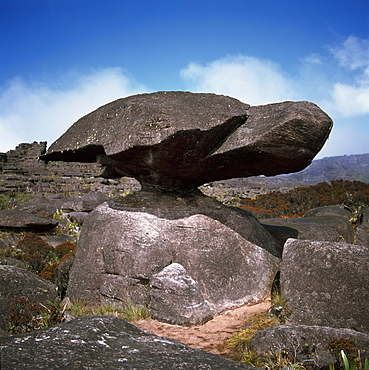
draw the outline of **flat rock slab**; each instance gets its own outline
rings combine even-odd
[[[227,360],[222,357],[191,348],[172,339],[160,337],[140,329],[120,319],[110,316],[89,316],[76,319],[70,322],[52,327],[48,329],[35,331],[20,336],[0,337],[1,359],[1,368],[8,369],[26,368],[31,369],[98,369],[113,370],[124,369],[147,370],[172,369],[185,370],[202,369],[212,370],[251,369],[255,368],[239,363]]]
[[[69,130],[53,143],[42,159],[47,161],[54,160],[88,162],[100,162],[105,168],[101,175],[107,178],[127,176],[136,178],[141,184],[143,189],[158,188],[166,190],[191,189],[208,182],[230,178],[263,175],[274,175],[299,171],[306,167],[323,146],[332,127],[332,119],[314,104],[309,102],[286,102],[252,107],[233,98],[221,95],[183,92],[158,92],[150,94],[135,95],[109,103],[78,120]]]
[[[0,228],[9,229],[16,229],[38,231],[42,231],[49,230],[54,228],[58,225],[57,221],[52,219],[35,215],[29,212],[13,209],[7,210],[0,211]]]

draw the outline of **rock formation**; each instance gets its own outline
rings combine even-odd
[[[257,175],[275,175],[281,173],[299,171],[308,165],[327,139],[332,125],[331,119],[314,104],[307,102],[288,102],[252,107],[230,97],[211,94],[196,94],[185,92],[160,92],[127,97],[105,105],[78,120],[68,131],[57,140],[41,158],[46,161],[98,162],[104,166],[102,176],[109,178],[132,176],[141,183],[142,191],[98,207],[85,220],[67,292],[68,297],[87,299],[96,303],[121,303],[128,298],[137,303],[148,303],[149,297],[153,298],[152,281],[174,262],[182,265],[188,278],[193,279],[213,315],[237,305],[255,301],[268,295],[277,269],[282,247],[250,213],[226,207],[201,194],[197,187],[209,181]],[[201,322],[204,315],[200,311],[192,314]],[[184,318],[178,318],[178,323],[182,323]]]

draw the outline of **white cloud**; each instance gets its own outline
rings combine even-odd
[[[180,72],[181,76],[185,81],[190,90],[196,92],[209,92],[228,95],[232,96],[252,105],[264,104],[274,102],[286,100],[292,100],[296,98],[296,94],[293,82],[281,69],[279,65],[271,61],[247,56],[239,55],[237,56],[230,56],[216,60],[205,65],[201,65],[196,63],[191,63]]]
[[[27,83],[16,77],[0,90],[0,152],[4,152],[15,147],[20,142],[48,141],[48,146],[63,133],[79,118],[106,103],[125,96],[147,91],[145,86],[138,84],[127,77],[120,68],[105,68],[107,69],[95,70],[88,74],[76,76],[72,86],[61,89],[42,83]]]
[[[343,76],[342,82],[338,79],[332,83],[331,94],[324,104],[336,115],[340,115],[347,117],[361,116],[369,113],[369,40],[360,39],[356,37],[350,36],[339,46],[330,49],[335,60],[337,61],[340,68],[340,76]]]
[[[342,45],[338,47],[329,48],[334,56],[339,62],[340,65],[347,68],[351,70],[368,67],[369,63],[369,40],[361,39],[357,37],[351,36],[344,41]]]
[[[366,86],[344,85],[346,84],[336,83],[334,86],[332,93],[332,101],[327,103],[327,108],[333,111],[336,111],[336,114],[340,114],[345,117],[349,117],[358,116],[362,115],[369,114],[369,86],[365,87]]]
[[[303,58],[303,63],[304,62],[310,65],[321,65],[323,64],[322,57],[318,54],[311,54]]]

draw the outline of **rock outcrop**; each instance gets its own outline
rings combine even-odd
[[[173,263],[182,264],[188,279],[193,279],[213,315],[234,306],[258,300],[268,295],[277,270],[282,247],[251,214],[216,204],[198,192],[197,187],[205,183],[222,179],[259,175],[272,175],[298,171],[306,167],[323,145],[332,127],[332,120],[320,109],[310,102],[287,102],[252,107],[233,98],[212,94],[197,94],[186,92],[158,92],[132,96],[112,102],[81,118],[40,157],[46,161],[97,162],[104,166],[102,176],[108,178],[127,176],[133,177],[140,182],[142,190],[130,197],[119,199],[97,208],[86,218],[70,275],[71,280],[67,292],[68,297],[85,299],[97,303],[122,303],[128,298],[137,303],[149,303],[151,280]],[[203,321],[203,312],[196,312],[197,320]]]
[[[120,192],[139,190],[140,186],[136,180],[129,178],[110,180],[103,179],[98,177],[100,170],[100,165],[96,163],[64,162],[52,162],[46,163],[38,158],[46,152],[46,142],[34,142],[32,143],[21,143],[16,148],[5,153],[0,153],[0,192],[17,191],[48,194],[67,193],[75,195],[81,195],[93,191],[101,191],[107,194],[115,194],[119,191]]]
[[[21,368],[36,369],[97,369],[114,370],[123,369],[127,370],[168,369],[190,370],[197,369],[227,370],[256,369],[250,366],[224,359],[222,357],[191,348],[179,342],[168,338],[160,337],[140,329],[120,319],[110,316],[88,316],[46,329],[19,335],[4,337],[0,335],[1,361],[1,367],[5,369],[17,369]]]

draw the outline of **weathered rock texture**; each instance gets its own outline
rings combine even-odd
[[[165,322],[183,325],[187,325],[203,323],[209,320],[213,317],[209,307],[204,298],[196,282],[187,272],[182,265],[176,263],[172,263],[157,274],[153,275],[151,282],[151,287],[149,295],[151,317],[160,321]]]
[[[198,369],[217,370],[256,369],[246,365],[227,360],[222,357],[191,348],[172,339],[160,337],[140,329],[120,319],[110,316],[88,316],[44,330],[40,330],[21,335],[6,337],[0,336],[1,364],[1,369],[82,369],[129,370],[168,369],[189,370]]]
[[[369,333],[369,253],[369,249],[361,246],[342,243],[334,243],[293,239],[289,239],[285,245],[283,253],[280,282],[282,290],[288,302],[288,307],[293,311],[288,321],[292,324],[328,326],[334,328],[346,328]]]
[[[49,301],[54,302],[58,295],[57,288],[55,285],[26,270],[13,266],[8,266],[0,265],[0,329],[6,330],[7,326],[6,321],[6,317],[9,316],[9,309],[13,304],[15,299],[23,297],[28,299],[28,303],[40,303],[45,304]]]
[[[212,94],[197,94],[185,92],[160,92],[156,93],[131,96],[105,105],[77,121],[73,126],[52,145],[42,159],[85,162],[98,162],[105,166],[102,175],[108,178],[127,176],[136,178],[144,188],[177,189],[192,189],[210,181],[238,177],[245,177],[259,175],[273,175],[299,171],[307,166],[322,147],[329,134],[332,124],[331,119],[314,104],[307,102],[286,102],[253,107],[229,97]]]
[[[206,302],[214,314],[240,304],[256,301],[265,297],[270,293],[272,283],[279,267],[279,259],[233,230],[215,219],[198,212],[181,217],[165,218],[148,213],[143,210],[125,211],[113,209],[104,204],[96,208],[85,221],[77,249],[75,261],[70,273],[70,282],[67,293],[70,298],[84,299],[98,303],[123,303],[129,297],[134,303],[148,303],[148,295],[152,277],[174,262],[181,264],[189,275],[197,284]],[[252,226],[256,220],[252,216],[250,224],[244,217],[244,226],[252,234]],[[263,244],[262,234],[258,234],[259,244]],[[174,210],[179,204],[181,200],[172,203]],[[259,225],[259,232],[264,229]]]
[[[329,344],[332,340],[340,338],[346,338],[355,343],[356,350],[360,350],[362,359],[369,358],[369,335],[352,330],[346,329],[338,329],[322,326],[288,325],[276,326],[259,331],[253,338],[251,342],[251,348],[260,354],[271,353],[285,353],[293,363],[301,363],[305,366],[311,365],[314,368],[327,368],[329,362],[334,363],[338,361],[329,350]]]

